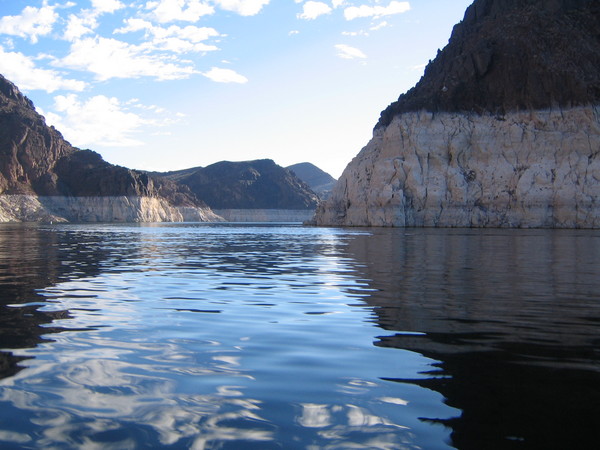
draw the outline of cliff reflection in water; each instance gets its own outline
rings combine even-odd
[[[441,392],[448,405],[463,410],[459,418],[446,420],[428,419],[453,427],[452,444],[461,449],[504,448],[584,448],[596,439],[596,429],[600,413],[600,233],[592,231],[562,230],[492,230],[372,229],[373,236],[357,236],[348,246],[349,255],[364,264],[364,276],[372,280],[371,287],[376,290],[366,301],[374,308],[377,325],[390,332],[379,337],[375,345],[412,350],[440,362],[426,379],[395,379],[402,383],[412,383]]]
[[[39,344],[50,339],[49,335],[66,330],[62,327],[50,326],[54,321],[72,317],[67,309],[50,311],[39,308],[49,300],[41,291],[63,281],[98,275],[103,268],[114,267],[130,257],[133,246],[111,245],[107,242],[107,234],[92,233],[77,229],[44,227],[36,224],[2,224],[0,231],[0,340],[2,348],[18,349],[33,348]],[[14,356],[12,352],[0,351],[0,379],[16,374],[22,368],[18,363],[25,358]],[[128,241],[135,238],[135,234],[131,234]]]

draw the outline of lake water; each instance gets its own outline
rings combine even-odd
[[[0,448],[160,448],[289,449],[588,448],[600,424],[600,232],[579,230],[345,229],[256,224],[66,225],[5,225],[0,225]]]

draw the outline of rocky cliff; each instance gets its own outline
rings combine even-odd
[[[332,196],[318,211],[314,221],[323,225],[391,226],[600,227],[600,2],[591,0],[476,0],[467,10],[463,21],[454,28],[449,43],[428,66],[418,84],[383,111],[370,142],[348,166],[333,190]]]
[[[70,145],[55,128],[47,126],[43,117],[37,113],[31,101],[21,94],[16,86],[0,75],[0,221],[170,221],[193,220],[219,220],[217,216],[187,188],[174,182],[107,163],[96,153],[89,150],[80,150]]]
[[[239,162],[222,161],[203,168],[195,168],[163,174],[164,177],[185,185],[195,194],[206,202],[211,208],[220,210],[239,209],[314,210],[318,203],[318,197],[309,187],[293,173],[269,159]]]

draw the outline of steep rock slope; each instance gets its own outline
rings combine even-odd
[[[219,210],[226,209],[269,209],[292,210],[314,210],[318,203],[318,197],[306,184],[290,171],[278,165],[269,159],[238,162],[222,161],[203,168],[196,168],[163,174],[166,177],[188,186],[194,194],[203,199],[211,208]]]
[[[600,2],[589,0],[476,0],[467,10],[463,21],[455,27],[449,43],[428,66],[418,84],[383,111],[370,142],[347,167],[334,189],[331,197],[317,212],[315,223],[326,225],[397,226],[592,227],[600,226]]]
[[[96,221],[166,221],[218,219],[205,204],[198,200],[187,188],[172,181],[152,177],[140,172],[112,165],[102,160],[101,156],[89,150],[80,150],[70,145],[54,127],[48,127],[43,117],[37,113],[31,101],[21,94],[16,86],[0,75],[0,221],[38,221],[59,220]]]
[[[329,174],[313,164],[308,162],[301,163],[298,163],[285,168],[293,172],[313,190],[318,195],[320,199],[327,199],[331,192],[331,190],[335,184],[336,180]]]

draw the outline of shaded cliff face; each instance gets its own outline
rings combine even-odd
[[[600,103],[600,3],[596,0],[476,0],[467,10],[463,21],[455,26],[448,44],[426,68],[424,75],[417,85],[383,111],[377,127],[387,127],[396,115],[406,112],[423,110],[455,112],[460,111],[486,112],[503,114],[509,111],[574,106]]]
[[[59,159],[72,154],[76,149],[63,139],[62,135],[55,129],[46,125],[44,118],[36,112],[31,101],[21,94],[16,86],[0,75],[0,194],[34,194],[38,188],[42,189],[56,182],[56,178],[52,176],[52,169]]]
[[[587,0],[477,0],[467,10],[464,21],[455,27],[449,44],[427,68],[421,81],[383,112],[370,142],[348,166],[333,190],[332,196],[317,212],[315,223],[325,225],[483,227],[600,227],[600,158],[600,2]]]
[[[332,176],[311,163],[306,162],[300,163],[289,166],[285,169],[291,170],[293,172],[303,181],[322,199],[328,198],[336,181]]]
[[[0,75],[0,195],[0,221],[24,220],[29,221],[48,221],[62,219],[84,221],[135,221],[144,220],[153,221],[216,218],[208,209],[187,187],[170,180],[152,176],[145,173],[113,165],[103,160],[99,154],[89,150],[80,150],[70,145],[55,128],[47,126],[43,117],[37,113],[31,101],[21,94],[15,85]]]
[[[188,186],[194,194],[201,198],[213,209],[315,209],[318,203],[318,197],[309,187],[294,174],[268,159],[243,162],[234,162],[224,161],[202,168],[197,168],[163,174],[166,177]]]

